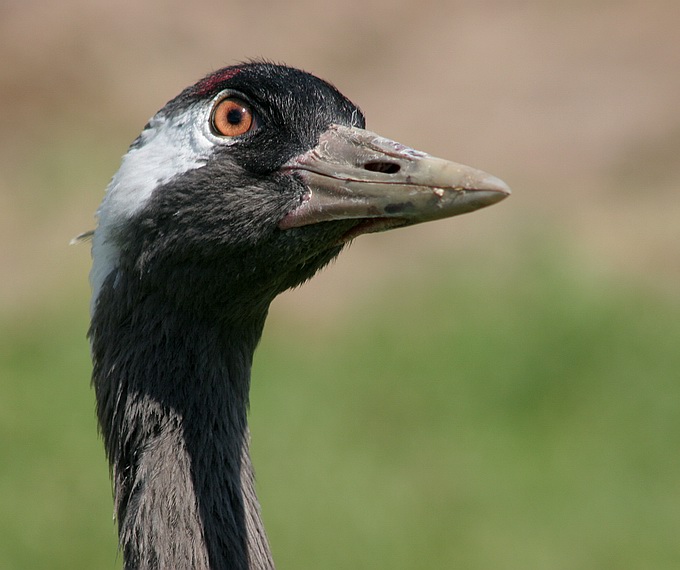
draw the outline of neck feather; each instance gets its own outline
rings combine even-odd
[[[135,294],[132,283],[119,274],[109,276],[99,293],[90,330],[94,363],[93,382],[96,392],[98,417],[112,471],[119,536],[126,569],[146,570],[175,568],[259,570],[274,569],[256,498],[248,446],[247,409],[252,355],[261,334],[265,313],[247,323],[227,326],[151,293]]]

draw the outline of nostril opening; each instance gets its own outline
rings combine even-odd
[[[399,164],[397,163],[385,161],[373,161],[365,164],[364,167],[367,171],[378,172],[388,174],[394,174],[400,171],[401,168]]]

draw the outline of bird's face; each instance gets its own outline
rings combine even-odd
[[[132,272],[143,286],[171,291],[177,299],[203,297],[206,303],[237,298],[241,304],[256,299],[270,301],[278,293],[303,281],[338,254],[344,244],[357,235],[467,212],[497,202],[510,192],[501,181],[474,169],[429,156],[364,130],[364,119],[360,110],[328,83],[299,70],[271,64],[252,63],[219,70],[181,93],[156,114],[131,146],[108,189],[98,213],[99,224],[93,238],[93,301],[106,281],[120,271]]]

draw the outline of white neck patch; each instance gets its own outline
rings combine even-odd
[[[103,283],[110,273],[116,269],[119,263],[119,249],[111,238],[122,227],[141,209],[148,203],[156,188],[177,176],[206,164],[216,144],[208,126],[209,106],[195,105],[182,112],[167,116],[161,111],[150,120],[149,125],[142,133],[139,140],[122,159],[121,166],[109,184],[104,198],[97,212],[98,224],[93,236],[92,249],[93,264],[90,274],[90,281],[92,289],[91,312],[93,311]]]

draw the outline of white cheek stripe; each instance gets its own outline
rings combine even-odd
[[[143,132],[137,145],[124,156],[120,167],[108,186],[105,196],[97,212],[98,226],[93,235],[92,251],[93,263],[90,275],[92,291],[91,312],[94,311],[95,304],[105,279],[118,265],[119,251],[111,236],[148,203],[155,189],[177,176],[205,165],[213,150],[214,143],[207,127],[207,115],[209,111],[202,107],[195,106],[166,118],[161,112],[152,118],[148,128]]]

